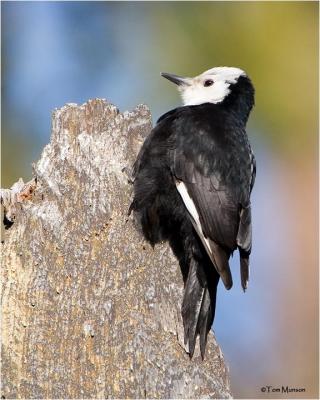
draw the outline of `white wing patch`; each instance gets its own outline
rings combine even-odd
[[[226,288],[229,289],[232,287],[232,278],[230,268],[228,262],[229,257],[227,253],[223,251],[219,250],[219,246],[215,242],[210,240],[206,238],[203,232],[198,212],[194,203],[187,190],[187,188],[182,181],[177,180],[175,183],[178,191],[190,215],[190,219],[193,225],[193,226],[202,242],[208,255],[210,258],[216,270],[219,274]]]
[[[192,217],[194,221],[195,226],[194,226],[209,255],[212,255],[212,253],[208,239],[204,236],[198,213],[194,203],[192,199],[188,193],[187,189],[185,185],[182,181],[176,181],[176,186],[179,193],[188,211]]]

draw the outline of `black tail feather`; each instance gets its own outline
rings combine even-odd
[[[182,305],[182,314],[184,326],[184,339],[185,345],[189,344],[189,353],[191,358],[193,356],[198,328],[198,319],[201,312],[202,304],[203,297],[205,292],[205,288],[203,284],[202,285],[198,277],[198,267],[197,263],[193,261],[189,268],[189,272],[185,287],[184,295]]]
[[[241,284],[244,292],[247,288],[248,287],[249,275],[249,255],[245,254],[242,254],[244,253],[240,251],[240,266],[241,280]]]
[[[214,315],[214,311],[212,307],[209,290],[205,289],[198,321],[198,328],[200,336],[200,351],[203,360],[204,358],[205,351],[207,340],[207,335],[210,329],[213,322]],[[214,305],[215,308],[215,302]]]
[[[185,334],[185,344],[189,344],[189,354],[191,358],[194,353],[196,343],[196,339],[199,334],[200,338],[200,349],[202,360],[204,357],[207,337],[212,325],[214,317],[216,301],[216,292],[219,279],[219,275],[211,263],[206,253],[205,257],[200,260],[193,258],[190,263],[188,277],[186,281],[182,307],[182,312]]]

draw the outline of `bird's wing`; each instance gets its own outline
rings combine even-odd
[[[252,190],[255,182],[256,174],[256,161],[253,153],[251,151],[251,172],[250,189],[250,194]]]
[[[230,253],[236,248],[236,240],[239,223],[239,213],[238,206],[228,191],[221,183],[217,174],[212,174],[206,177],[197,170],[194,163],[181,154],[178,156],[176,152],[174,167],[174,175],[176,179],[176,187],[188,211],[191,220],[206,250],[222,280],[227,289],[231,288],[232,284],[232,278],[228,261]]]
[[[241,282],[244,292],[247,288],[249,277],[249,256],[251,252],[252,242],[252,234],[251,211],[251,207],[250,202],[244,206],[241,206],[240,211],[240,216],[239,227],[237,237],[237,245],[239,249],[240,253],[240,260]],[[254,185],[256,173],[256,162],[253,153],[251,153],[251,163],[250,194]]]
[[[176,132],[176,141],[171,157],[172,174],[176,180],[176,187],[189,213],[190,218],[208,254],[227,288],[231,288],[232,280],[228,260],[231,253],[239,246],[240,254],[248,258],[251,247],[251,226],[250,193],[254,182],[255,168],[255,161],[243,126],[237,124],[235,120],[224,115],[221,110],[206,105],[197,108],[197,112],[191,107],[178,115],[174,123],[174,128]]]

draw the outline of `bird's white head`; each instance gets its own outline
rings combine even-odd
[[[238,80],[240,76],[246,76],[246,73],[241,69],[233,67],[216,67],[202,73],[202,74],[192,78],[188,77],[181,77],[173,74],[165,73],[161,73],[162,76],[178,85],[178,89],[182,97],[184,105],[197,105],[209,102],[215,104],[222,102],[230,92],[230,85],[235,84]]]

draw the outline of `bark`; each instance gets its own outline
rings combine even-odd
[[[131,112],[119,113],[116,107],[103,100],[96,99],[79,106],[70,103],[53,113],[51,142],[44,148],[41,158],[34,166],[34,179],[25,185],[21,180],[10,190],[1,190],[2,203],[9,223],[2,247],[2,398],[231,398],[228,372],[223,356],[213,334],[209,335],[205,361],[200,360],[199,351],[191,361],[183,345],[183,330],[180,312],[183,284],[179,266],[168,245],[164,243],[153,248],[144,241],[139,228],[133,217],[127,217],[132,191],[130,180],[131,167],[144,138],[151,129],[151,117],[148,107],[141,105]]]

